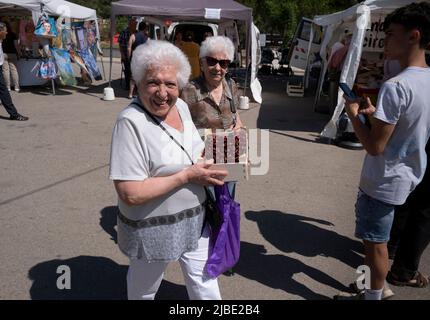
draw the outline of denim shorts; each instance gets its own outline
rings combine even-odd
[[[390,237],[390,233],[394,217],[395,206],[375,199],[369,196],[360,190],[357,197],[357,201],[355,206],[356,216],[356,223],[355,236],[360,239],[372,242],[379,243],[388,242]]]

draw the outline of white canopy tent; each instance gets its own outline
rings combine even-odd
[[[72,19],[77,19],[86,21],[90,20],[95,21],[96,33],[97,48],[99,52],[102,52],[100,45],[100,36],[96,10],[82,6],[63,0],[0,0],[0,16],[27,16],[31,14],[35,25],[36,25],[41,14],[42,10],[50,16],[67,18]],[[55,90],[54,81],[52,80],[53,93],[55,94]],[[102,60],[103,74],[104,72],[104,66]]]
[[[262,103],[262,88],[257,76],[257,68],[259,61],[259,45],[256,37],[259,32],[253,23],[252,9],[232,0],[219,0],[217,1],[209,0],[122,0],[116,2],[112,2],[111,19],[111,35],[115,28],[115,17],[119,15],[137,15],[161,19],[169,19],[177,21],[202,21],[220,24],[237,21],[241,21],[245,23],[246,35],[246,67],[248,71],[249,59],[251,57],[251,79],[250,86],[253,97],[256,102]],[[111,74],[110,78],[108,90],[112,90],[111,85]],[[245,80],[245,91],[247,86],[248,75]],[[111,71],[112,69],[112,53],[111,55]]]
[[[100,39],[99,29],[98,27],[96,10],[88,8],[63,0],[0,0],[0,16],[23,16],[31,14],[34,22],[36,24],[41,13],[41,5],[43,5],[43,9],[48,15],[52,16],[85,20],[92,20],[96,21],[96,26],[97,40]]]
[[[373,14],[387,14],[401,7],[417,1],[415,0],[367,0],[343,11],[328,15],[320,16],[316,16],[313,21],[315,25],[321,26],[325,29],[323,41],[321,47],[320,55],[324,61],[324,67],[321,74],[316,96],[316,102],[322,89],[322,83],[327,70],[326,51],[329,44],[334,42],[342,31],[346,28],[353,34],[352,40],[343,67],[340,78],[340,82],[345,82],[351,89],[354,84],[358,69],[363,50],[363,46],[367,30],[371,28],[371,18]],[[331,119],[322,132],[321,136],[332,139],[336,138],[337,128],[336,123],[343,110],[344,106],[343,92],[339,88],[338,95],[338,103]],[[420,1],[430,2],[430,0],[422,0]]]

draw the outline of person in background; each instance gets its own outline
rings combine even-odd
[[[181,32],[176,32],[175,36],[175,40],[174,42],[175,46],[176,46],[181,49],[182,49],[182,47],[184,40],[183,42],[183,37]]]
[[[121,33],[118,39],[119,46],[121,55],[121,63],[123,64],[125,81],[126,86],[126,90],[130,89],[131,72],[130,61],[127,51],[128,47],[128,43],[132,34],[134,34],[136,31],[137,22],[135,18],[129,19],[128,26]]]
[[[345,46],[346,40],[347,30],[345,33],[340,40],[340,41],[335,42],[327,52],[328,56],[327,63],[331,63],[330,62],[333,56],[337,51]]]
[[[200,46],[195,42],[194,41],[194,34],[192,31],[188,31],[185,33],[185,37],[184,41],[181,46],[182,51],[184,52],[186,56],[187,56],[192,68],[191,79],[198,77],[200,74],[200,67],[199,56]]]
[[[213,36],[212,32],[208,31],[204,33],[203,39],[206,40],[206,38],[211,37]]]
[[[189,298],[217,300],[221,299],[217,278],[208,278],[204,271],[209,252],[209,228],[204,223],[206,194],[203,186],[222,185],[227,172],[209,169],[210,164],[201,163],[196,164],[204,149],[204,145],[196,128],[193,123],[187,104],[179,98],[179,92],[186,84],[189,78],[191,68],[187,59],[181,50],[169,42],[154,40],[140,46],[134,51],[132,63],[132,74],[138,88],[138,97],[119,114],[113,130],[110,167],[110,178],[114,183],[118,196],[118,244],[120,249],[131,260],[127,275],[128,299],[151,300],[155,297],[169,262],[179,261],[183,274]]]
[[[5,22],[7,30],[7,34],[2,44],[3,46],[4,59],[3,68],[3,76],[7,87],[10,92],[12,83],[15,92],[20,92],[19,76],[16,64],[18,59],[20,58],[20,50],[18,42],[18,35],[12,31],[9,23]]]
[[[329,112],[332,116],[338,103],[339,82],[345,59],[347,55],[352,38],[352,34],[346,34],[342,41],[342,47],[338,48],[334,51],[333,48],[328,64],[328,68],[329,92]]]
[[[128,43],[127,52],[127,57],[131,63],[132,59],[133,53],[136,48],[142,44],[146,43],[148,41],[147,30],[147,26],[145,22],[141,21],[139,24],[137,33],[131,35]],[[135,83],[133,79],[131,77],[130,81],[128,98],[132,100],[135,88]]]
[[[389,257],[393,259],[393,263],[387,277],[388,282],[396,286],[406,286],[420,288],[424,288],[428,287],[430,280],[428,276],[422,274],[419,270],[420,261],[423,253],[430,243],[430,200],[429,196],[430,186],[430,142],[428,142],[426,147],[427,159],[427,168],[423,179],[417,187],[409,196],[403,205],[396,207],[393,225],[390,235],[390,240],[388,244]]]
[[[10,120],[25,121],[29,119],[29,118],[18,113],[18,112],[12,101],[9,91],[5,83],[3,76],[3,71],[4,55],[2,47],[3,42],[7,35],[7,28],[5,24],[0,22],[0,80],[0,98],[1,102],[6,110],[10,116]]]

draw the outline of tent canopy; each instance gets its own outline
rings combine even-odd
[[[210,0],[148,0],[144,1],[138,0],[124,0],[112,3],[111,16],[111,23],[112,29],[115,25],[115,16],[120,15],[132,15],[151,16],[171,18],[179,18],[183,20],[200,21],[210,21],[211,19],[205,19],[206,9],[221,9],[220,16],[220,20],[216,19],[212,20],[218,22],[224,20],[240,20],[245,21],[250,25],[252,22],[252,9],[236,2],[231,0],[220,0],[216,1]]]
[[[88,8],[63,0],[0,0],[0,16],[25,16],[31,14],[34,22],[36,25],[41,13],[41,6],[43,3],[43,8],[46,13],[51,16],[60,16],[66,18],[85,20],[94,20],[96,27],[96,36],[99,41],[100,37],[99,28],[98,26],[96,10]],[[98,48],[101,53],[101,50],[98,43]]]
[[[357,13],[360,7],[364,5],[371,11],[377,10],[390,12],[396,9],[414,2],[419,2],[416,0],[368,0],[361,3],[355,5],[343,11],[327,15],[315,16],[313,22],[318,25],[322,26],[326,26],[340,22],[355,21]]]
[[[27,15],[29,10],[33,15],[33,19],[37,19],[40,13],[40,5],[43,4],[45,12],[52,16],[62,16],[68,18],[72,18],[84,20],[97,20],[96,10],[88,8],[67,1],[59,0],[0,0],[0,8],[1,14],[6,16],[11,15]]]

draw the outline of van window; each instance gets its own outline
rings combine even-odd
[[[211,27],[206,25],[194,24],[178,24],[172,33],[171,40],[173,42],[177,33],[182,33],[184,39],[184,37],[187,31],[192,31],[194,35],[194,42],[195,42],[200,45],[204,38],[206,32],[211,32],[209,33],[213,34],[213,31]]]
[[[298,35],[298,38],[303,40],[308,41],[310,40],[311,24],[311,22],[307,21],[303,21],[300,31]],[[314,38],[313,43],[317,44],[321,44],[321,33],[317,32],[314,33]]]

